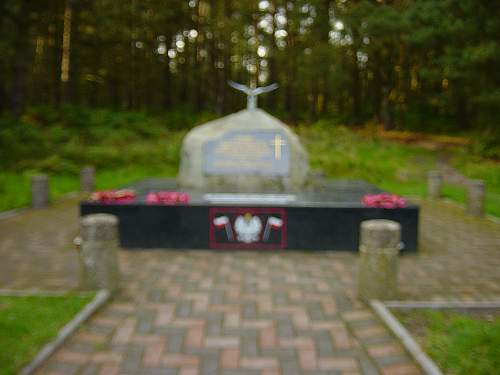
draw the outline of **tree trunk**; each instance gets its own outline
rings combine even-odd
[[[381,107],[381,117],[384,130],[392,130],[394,127],[394,107],[392,102],[390,99],[390,91],[388,88],[384,87],[382,91],[383,95]]]
[[[73,9],[73,0],[66,0],[64,14],[62,48],[60,70],[60,86],[61,92],[60,96],[63,104],[71,103],[70,75],[71,59],[71,52]]]
[[[359,68],[357,62],[356,54],[354,51],[354,57],[352,63],[353,64],[352,69],[352,122],[357,125],[361,123],[361,84]]]
[[[24,109],[26,98],[26,92],[25,79],[27,71],[27,65],[29,62],[29,50],[30,52],[29,40],[26,35],[29,23],[28,18],[26,15],[26,2],[23,1],[21,7],[18,17],[15,23],[15,40],[14,45],[16,46],[12,64],[12,79],[11,102],[11,110],[14,117],[19,119]]]
[[[469,115],[468,104],[465,93],[463,87],[463,83],[456,81],[453,85],[453,103],[455,108],[455,112],[456,120],[459,129],[464,130],[468,130],[470,127]]]

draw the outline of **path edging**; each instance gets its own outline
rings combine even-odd
[[[110,300],[111,294],[108,290],[99,290],[93,300],[86,305],[76,316],[59,331],[57,337],[52,341],[45,345],[38,353],[33,360],[20,371],[18,375],[28,375],[32,374],[45,363],[54,352],[58,350],[75,331],[80,328],[83,323],[84,323],[106,303]]]
[[[500,309],[500,301],[457,301],[451,300],[449,301],[384,301],[383,305],[387,308],[392,308],[400,310],[416,310],[420,309],[439,310],[473,310],[496,309]]]
[[[84,292],[74,293],[66,291],[49,291],[34,289],[17,290],[13,289],[0,289],[0,297],[32,297],[30,296],[38,297],[61,297],[68,296],[68,294],[84,297],[94,295],[94,292]]]
[[[370,306],[372,309],[392,333],[401,343],[405,349],[411,356],[426,375],[443,375],[442,371],[439,368],[420,347],[409,332],[387,308],[383,303],[377,300],[370,301]]]

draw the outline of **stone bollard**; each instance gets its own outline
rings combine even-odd
[[[87,193],[92,193],[95,189],[95,168],[92,166],[86,166],[80,170],[80,181],[81,191]]]
[[[361,223],[360,249],[360,256],[358,274],[358,294],[361,299],[367,302],[373,299],[387,300],[397,298],[398,256],[400,250],[401,232],[401,225],[397,222],[386,220],[369,220]]]
[[[440,171],[430,171],[428,174],[428,198],[433,199],[437,199],[441,198],[441,192],[443,181],[443,177]]]
[[[468,185],[467,213],[476,216],[480,216],[484,215],[485,188],[484,181],[480,180],[469,180]]]
[[[106,289],[112,292],[117,291],[119,282],[118,251],[119,242],[118,225],[118,218],[112,215],[106,214],[96,214],[86,216],[81,219],[81,243],[80,252],[83,262],[83,283],[84,287],[94,289]]]
[[[46,208],[49,204],[49,180],[47,175],[34,175],[31,179],[32,204],[32,208]]]

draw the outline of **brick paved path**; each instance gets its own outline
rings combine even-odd
[[[355,299],[355,255],[350,253],[315,253],[295,252],[279,253],[189,251],[185,252],[150,251],[144,252],[122,251],[120,255],[124,287],[120,295],[97,315],[60,350],[39,373],[46,374],[242,374],[419,374],[416,367],[373,314]],[[424,203],[421,229],[422,253],[402,257],[400,274],[402,298],[419,300],[457,298],[471,300],[500,299],[500,225],[464,216],[458,208],[441,203]],[[0,221],[0,255],[5,261],[0,264],[0,287],[71,289],[78,284],[78,260],[70,243],[77,230],[75,202],[65,201],[48,210],[28,211],[16,217]]]
[[[119,297],[71,340],[69,344],[55,356],[42,374],[77,374],[81,373],[118,374],[340,374],[344,375],[367,374],[419,374],[418,370],[395,340],[369,310],[353,298],[351,269],[337,259],[351,255],[290,253],[285,254],[247,253],[179,252],[150,251],[138,253],[128,252],[122,254],[121,262],[124,273],[125,288]]]
[[[500,301],[500,224],[489,220],[472,217],[464,214],[464,209],[458,206],[442,202],[422,202],[422,210],[420,230],[420,238],[421,250],[419,254],[402,257],[400,275],[401,299],[426,300],[445,300],[449,299],[475,301],[493,300]]]
[[[0,219],[0,289],[34,289],[57,290],[69,290],[77,288],[79,283],[80,268],[75,249],[72,244],[74,238],[78,232],[78,208],[76,198],[58,202],[56,206],[48,209],[32,210],[26,210],[15,216],[5,219]]]

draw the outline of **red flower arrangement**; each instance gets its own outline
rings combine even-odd
[[[404,198],[396,195],[385,193],[380,194],[372,195],[365,195],[362,200],[363,204],[368,207],[387,208],[387,209],[394,208],[402,208],[406,206],[406,202]]]
[[[147,196],[145,201],[149,204],[162,204],[167,205],[184,204],[188,204],[190,201],[190,195],[186,193],[179,192],[173,191],[162,191],[158,192],[150,192]]]
[[[100,191],[92,193],[90,197],[90,201],[104,203],[116,203],[121,204],[134,202],[136,197],[134,190],[118,190],[116,191]]]

